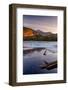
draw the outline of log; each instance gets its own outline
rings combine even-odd
[[[43,69],[47,68],[45,69],[50,70],[56,68],[57,68],[57,61],[53,61],[53,62],[47,64],[41,65],[39,66]]]

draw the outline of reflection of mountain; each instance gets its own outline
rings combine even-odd
[[[40,30],[36,30],[36,31],[30,28],[24,27],[23,28],[23,32],[24,40],[33,40],[37,41],[35,40],[42,41],[57,41],[57,34],[54,34],[50,32],[44,32]]]
[[[40,52],[42,50],[46,48],[31,48],[33,49],[23,50],[23,54],[26,55],[32,53],[36,51],[36,52]]]

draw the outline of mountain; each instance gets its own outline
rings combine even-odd
[[[25,27],[23,27],[23,36],[24,40],[28,40],[41,41],[56,41],[57,39],[57,34],[54,34],[50,32],[44,32],[40,30],[36,30],[36,31],[31,28]]]
[[[23,27],[23,33],[24,37],[31,37],[37,35],[38,35],[38,33],[32,29],[31,28]]]
[[[47,36],[53,34],[50,32],[44,32],[40,30],[37,30],[38,33],[43,36]]]

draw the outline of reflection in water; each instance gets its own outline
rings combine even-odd
[[[23,54],[25,55],[35,52],[39,52],[43,50],[44,49],[46,48],[34,48],[32,49],[23,50]]]
[[[39,48],[37,47],[32,48],[34,47],[30,48],[24,48],[23,53],[24,57],[23,58],[23,73],[24,75],[31,74],[42,74],[53,73],[57,73],[57,51],[55,48],[54,51],[52,47],[52,49],[50,49],[46,47],[42,47],[44,48],[40,47]],[[57,45],[52,45],[55,46]],[[58,47],[53,47],[56,48]]]

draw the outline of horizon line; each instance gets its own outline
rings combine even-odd
[[[38,29],[36,29],[36,30],[30,27],[23,26],[23,27],[33,29],[34,31],[38,31],[38,30],[44,33],[47,32],[49,31],[47,31],[43,32],[45,31]],[[50,30],[50,34],[51,33],[57,34],[57,32],[51,32]]]

